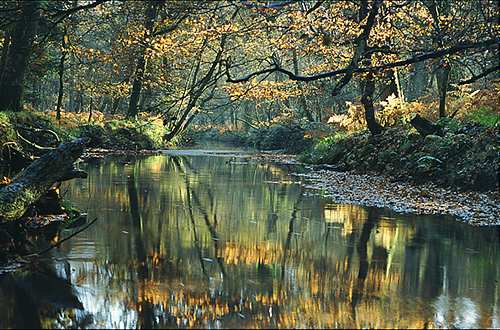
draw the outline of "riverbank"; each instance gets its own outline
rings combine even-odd
[[[235,136],[237,143],[266,149],[270,146],[281,150],[263,152],[253,158],[259,161],[269,161],[287,165],[303,165],[307,172],[299,175],[307,181],[308,187],[321,190],[336,202],[388,208],[404,213],[451,215],[461,221],[474,225],[500,225],[500,199],[498,189],[498,169],[500,165],[499,149],[500,135],[494,113],[486,119],[472,121],[447,119],[439,122],[440,134],[423,136],[407,125],[401,125],[385,128],[381,135],[375,136],[366,131],[330,133],[323,137],[310,138],[306,131],[295,126],[287,130],[276,125],[262,130],[263,141],[269,141],[271,136],[275,137],[274,144],[257,145],[252,142],[255,130],[246,133],[210,130],[199,132],[198,137],[233,142]],[[288,151],[298,155],[294,156],[287,154],[286,145],[292,140],[297,140]]]
[[[10,185],[15,186],[15,181],[22,174],[22,170],[44,158],[48,154],[62,155],[60,149],[64,142],[81,140],[87,149],[85,154],[73,157],[61,156],[59,166],[55,162],[59,156],[51,156],[52,162],[38,168],[37,180],[31,178],[25,183],[30,187],[21,189],[31,189],[26,201],[27,205],[20,206],[19,199],[13,198],[16,202],[6,202],[0,203],[2,211],[0,218],[0,265],[8,264],[20,256],[38,253],[31,248],[39,237],[46,237],[40,245],[44,246],[63,230],[72,226],[84,225],[86,220],[78,211],[65,204],[59,190],[60,182],[74,176],[82,177],[85,173],[70,172],[68,177],[62,175],[60,179],[56,176],[77,159],[87,161],[103,158],[108,155],[120,157],[131,155],[149,155],[164,147],[163,138],[165,131],[161,121],[145,118],[134,120],[128,120],[122,116],[105,116],[97,111],[90,119],[88,114],[64,113],[62,120],[56,120],[55,113],[45,112],[24,111],[20,112],[0,112],[0,187],[5,196],[8,196],[3,188]],[[46,191],[42,196],[31,197],[31,192],[39,189]],[[43,182],[45,187],[37,188],[46,177],[54,177],[54,181]],[[8,191],[11,195],[15,187]],[[13,208],[4,208],[11,204]],[[32,168],[29,173],[34,173]],[[15,216],[12,210],[16,210]]]
[[[321,190],[336,202],[390,208],[398,212],[422,214],[444,214],[451,215],[462,221],[476,225],[500,225],[500,198],[497,190],[498,146],[498,133],[496,129],[476,126],[458,126],[454,129],[448,124],[444,136],[430,135],[425,138],[401,128],[387,128],[381,136],[374,138],[365,132],[349,135],[332,135],[316,140],[316,144],[312,145],[312,139],[304,137],[304,132],[295,127],[296,135],[303,138],[294,148],[295,152],[302,151],[299,157],[286,154],[282,151],[261,153],[253,159],[291,165],[300,164],[306,167],[307,173],[296,174],[305,180],[308,188]],[[156,123],[117,121],[80,126],[66,122],[59,126],[44,115],[28,112],[19,114],[13,113],[0,113],[1,146],[0,163],[26,163],[62,140],[77,136],[89,138],[91,146],[80,159],[89,161],[109,156],[123,157],[157,154],[161,146],[148,136],[163,129]],[[280,128],[269,128],[269,136],[262,141],[272,141],[271,137],[280,136],[280,145],[285,145],[290,132]],[[483,192],[463,190],[472,190],[487,190]]]
[[[91,119],[86,114],[66,113],[60,121],[55,118],[55,114],[50,112],[44,113],[29,111],[22,112],[0,112],[0,167],[9,168],[9,171],[3,171],[6,176],[13,173],[22,168],[44,153],[56,147],[62,142],[68,141],[78,138],[88,139],[87,147],[95,151],[86,153],[87,158],[101,154],[110,154],[123,155],[132,152],[139,154],[146,150],[150,151],[162,149],[167,145],[162,141],[165,129],[161,120],[144,118],[139,118],[135,120],[129,120],[121,116],[104,115],[98,112],[94,113]]]
[[[471,123],[451,123],[444,125],[440,134],[423,136],[412,130],[401,127],[393,127],[385,129],[381,134],[374,136],[365,131],[358,132],[351,134],[337,134],[318,141],[314,146],[301,154],[300,159],[304,162],[314,164],[329,164],[339,171],[356,171],[362,173],[375,173],[391,176],[417,184],[431,183],[447,188],[478,191],[491,191],[498,190],[498,169],[500,165],[499,155],[500,135],[497,127],[486,127]]]
[[[254,160],[263,162],[267,161],[288,166],[292,165],[304,167],[304,171],[292,173],[292,175],[304,180],[303,186],[316,192],[319,191],[325,196],[337,203],[387,208],[400,213],[443,215],[454,216],[457,220],[477,226],[500,225],[500,193],[496,191],[487,192],[467,191],[459,191],[455,189],[440,187],[432,183],[425,183],[417,185],[407,181],[403,181],[396,178],[375,173],[358,173],[354,171],[348,171],[342,172],[333,170],[330,166],[320,165],[315,166],[303,163],[297,160],[297,156],[268,152],[255,155]]]
[[[366,130],[350,132],[344,130],[330,131],[325,130],[309,131],[298,126],[285,127],[280,124],[262,128],[258,132],[254,129],[247,132],[206,130],[190,135],[197,141],[223,141],[240,146],[249,146],[259,150],[276,150],[299,155],[300,162],[317,165],[326,164],[339,171],[354,171],[362,173],[374,173],[391,176],[417,184],[432,183],[447,188],[478,191],[491,191],[498,190],[498,168],[500,168],[500,135],[499,126],[493,120],[488,124],[447,119],[438,122],[439,131],[434,134],[422,135],[409,125],[397,125],[385,128],[380,135],[372,135]],[[262,143],[253,142],[256,136],[261,136]]]

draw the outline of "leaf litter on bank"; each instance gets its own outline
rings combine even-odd
[[[366,206],[385,207],[401,213],[451,215],[460,220],[473,225],[500,225],[500,195],[497,191],[484,193],[469,191],[470,192],[455,191],[437,186],[431,183],[419,185],[414,185],[407,182],[396,182],[387,177],[376,174],[358,174],[350,172],[339,172],[327,170],[313,170],[304,174],[293,174],[305,179],[308,183],[307,188],[325,191],[326,196],[338,203],[357,204]]]
[[[416,185],[406,181],[374,173],[362,174],[352,172],[339,172],[330,167],[320,166],[306,166],[306,173],[293,173],[292,175],[303,179],[305,188],[323,191],[325,195],[337,203],[352,204],[377,207],[385,207],[401,213],[447,215],[453,216],[458,220],[473,225],[481,226],[488,225],[500,225],[500,193],[496,191],[488,192],[460,191],[442,187],[429,183]],[[257,161],[269,161],[283,165],[304,165],[296,160],[294,156],[275,153],[260,153],[253,158]]]

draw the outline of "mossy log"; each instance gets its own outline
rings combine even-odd
[[[83,153],[87,140],[83,139],[78,139],[73,141],[64,143],[57,148],[46,153],[15,176],[10,184],[0,189],[0,223],[19,219],[27,210],[29,206],[35,202],[47,192],[55,183],[77,178],[86,178],[86,173],[75,168],[74,163]]]

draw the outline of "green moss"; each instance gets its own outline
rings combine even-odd
[[[16,135],[11,122],[10,118],[7,113],[3,112],[0,112],[0,144],[3,145],[8,142],[16,141]]]
[[[166,129],[161,125],[156,123],[143,120],[113,120],[108,122],[104,126],[104,130],[107,135],[103,142],[104,147],[120,149],[155,149],[164,147],[163,138]]]
[[[343,132],[336,132],[336,133],[318,140],[312,147],[303,152],[299,156],[299,160],[310,163],[316,164],[325,163],[329,164],[334,163],[339,160],[346,151],[348,149],[346,145],[350,143],[350,140],[353,136]]]
[[[479,124],[486,127],[495,127],[500,121],[500,114],[487,107],[481,107],[474,111],[466,115],[466,120]]]
[[[89,146],[94,148],[121,149],[156,149],[164,147],[163,138],[165,131],[163,126],[159,124],[146,121],[124,120],[112,120],[102,125],[97,123],[84,125],[77,128],[76,132],[79,137],[84,137],[90,140]]]
[[[84,137],[90,140],[89,146],[96,148],[119,149],[156,149],[164,147],[163,138],[165,130],[161,123],[142,120],[112,120],[104,124],[96,123],[82,125],[71,129],[60,126],[49,117],[42,113],[38,113],[27,111],[22,112],[0,112],[0,148],[7,142],[13,142],[17,143],[16,148],[21,148],[25,153],[30,154],[37,150],[30,150],[30,146],[19,140],[15,131],[20,129],[26,139],[43,146],[56,142],[53,136],[45,131],[22,130],[22,127],[50,130],[56,133],[63,142],[78,137]],[[0,162],[2,161],[0,153]]]
[[[26,211],[28,207],[36,198],[38,196],[36,192],[29,189],[26,189],[16,194],[9,192],[5,192],[1,195],[0,204],[0,212],[3,221],[12,221],[17,219],[21,217]]]

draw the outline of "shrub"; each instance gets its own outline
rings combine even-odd
[[[305,130],[297,125],[286,126],[279,124],[275,124],[268,127],[251,128],[248,133],[248,141],[256,148],[267,150],[273,150],[282,149],[291,152],[296,152],[301,151],[312,145],[314,139],[306,138],[305,135]]]
[[[103,127],[99,125],[91,124],[87,124],[77,128],[77,135],[82,138],[86,138],[89,139],[88,147],[102,147],[108,144],[108,138],[107,133]]]
[[[299,160],[306,162],[318,164],[323,163],[331,164],[338,160],[341,152],[344,152],[344,143],[350,135],[344,132],[338,132],[334,134],[323,138],[317,141],[310,148],[299,155]]]

